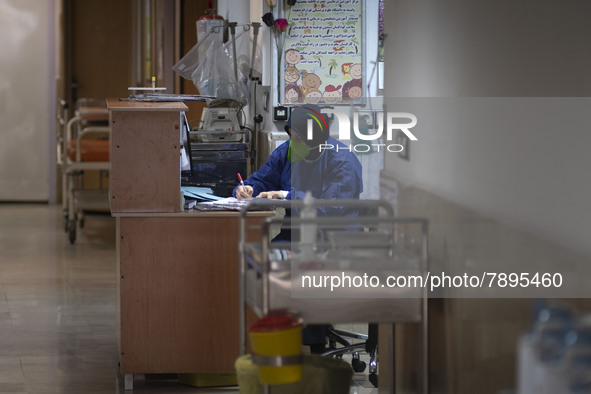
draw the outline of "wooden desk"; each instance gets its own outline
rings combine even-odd
[[[185,373],[234,372],[234,360],[239,356],[239,289],[238,221],[236,213],[223,212],[209,213],[192,212],[162,215],[117,216],[117,245],[120,273],[120,323],[121,373]],[[263,220],[266,215],[259,214],[251,220]]]
[[[234,373],[234,361],[239,355],[239,257],[238,250],[239,224],[237,212],[182,212],[180,198],[180,112],[187,108],[182,103],[137,103],[108,100],[112,133],[111,160],[112,164],[110,188],[111,210],[117,224],[117,259],[119,271],[120,327],[120,371],[126,375],[126,389],[133,386],[133,373]],[[253,213],[251,220],[262,221],[270,213]]]

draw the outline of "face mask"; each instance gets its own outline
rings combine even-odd
[[[306,145],[300,143],[290,139],[288,151],[288,160],[293,163],[298,162],[304,159],[308,156],[310,152],[310,148]]]

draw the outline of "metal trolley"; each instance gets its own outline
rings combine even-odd
[[[420,331],[420,392],[428,393],[428,321],[426,288],[418,286],[392,287],[386,285],[387,278],[400,276],[424,279],[427,271],[427,220],[419,218],[396,218],[389,202],[381,200],[315,200],[311,203],[315,210],[337,208],[337,213],[353,209],[359,214],[354,217],[344,215],[307,217],[302,213],[306,206],[303,200],[292,201],[255,199],[240,211],[240,337],[241,353],[246,354],[246,310],[249,305],[260,318],[276,311],[286,311],[296,314],[306,323],[420,323]],[[275,208],[299,210],[301,215],[268,218],[258,225],[249,224],[246,219],[249,211]],[[289,242],[275,242],[271,239],[278,228],[288,228],[302,235]],[[324,354],[330,356],[356,351],[363,346],[363,342],[332,350]],[[347,285],[345,279],[338,288],[331,288],[335,278],[365,278],[365,285],[355,279]],[[383,352],[393,354],[393,343],[379,344]],[[370,363],[370,375],[376,372],[375,358]],[[313,283],[307,278],[320,278],[323,283]],[[351,336],[366,340],[366,336]],[[385,386],[393,388],[393,381]]]
[[[57,145],[58,164],[62,170],[62,206],[66,231],[71,244],[75,243],[77,227],[84,227],[84,210],[109,211],[108,188],[100,185],[99,189],[88,190],[83,187],[84,173],[89,170],[96,170],[102,172],[99,180],[102,184],[103,175],[107,175],[110,169],[109,152],[110,128],[108,124],[108,112],[105,100],[91,99],[79,99],[76,103],[76,109],[73,117],[69,119],[67,115],[68,111],[65,101],[60,100],[61,112],[57,117],[62,130],[58,136]]]

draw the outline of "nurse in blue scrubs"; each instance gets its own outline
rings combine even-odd
[[[350,151],[349,147],[329,135],[329,128],[317,105],[305,105],[293,108],[285,129],[290,137],[289,141],[279,146],[270,156],[266,163],[232,192],[237,199],[244,199],[252,197],[289,200],[302,199],[309,190],[315,199],[358,199],[362,190],[362,167],[354,153]],[[303,331],[303,345],[309,345],[312,353],[323,353],[326,342],[326,325],[307,325]],[[336,206],[317,210],[319,215],[357,216],[358,210]],[[274,241],[297,241],[300,234],[285,228],[274,238]],[[312,139],[308,139],[308,119],[312,119]],[[286,210],[286,215],[291,215],[290,210]],[[321,149],[321,147],[331,147],[331,149]]]
[[[294,107],[285,128],[291,139],[278,147],[263,166],[244,182],[245,186],[238,186],[233,193],[238,200],[253,197],[290,200],[303,199],[306,191],[310,191],[315,199],[357,199],[362,191],[362,169],[359,161],[349,147],[329,135],[328,125],[324,120],[318,106],[312,105]],[[347,212],[342,208],[331,208],[327,215],[355,214],[352,212]],[[312,140],[307,138],[308,119],[313,119]],[[336,212],[340,209],[345,212]]]

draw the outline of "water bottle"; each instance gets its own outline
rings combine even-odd
[[[312,260],[314,256],[314,247],[317,235],[317,225],[315,220],[317,215],[316,208],[313,203],[314,199],[311,192],[307,191],[303,200],[304,206],[300,214],[300,218],[304,220],[311,220],[311,222],[303,222],[300,226],[300,236],[301,258],[303,260]]]
[[[565,339],[566,347],[565,358],[567,366],[565,373],[566,389],[561,392],[572,394],[591,394],[591,316],[587,315],[577,320],[573,329],[568,332]]]
[[[564,338],[572,322],[572,314],[570,310],[561,307],[545,306],[537,311],[535,320],[531,330],[522,336],[519,342],[518,349],[518,394],[538,394],[543,393],[547,384],[555,375],[560,373],[561,364],[564,354]]]

